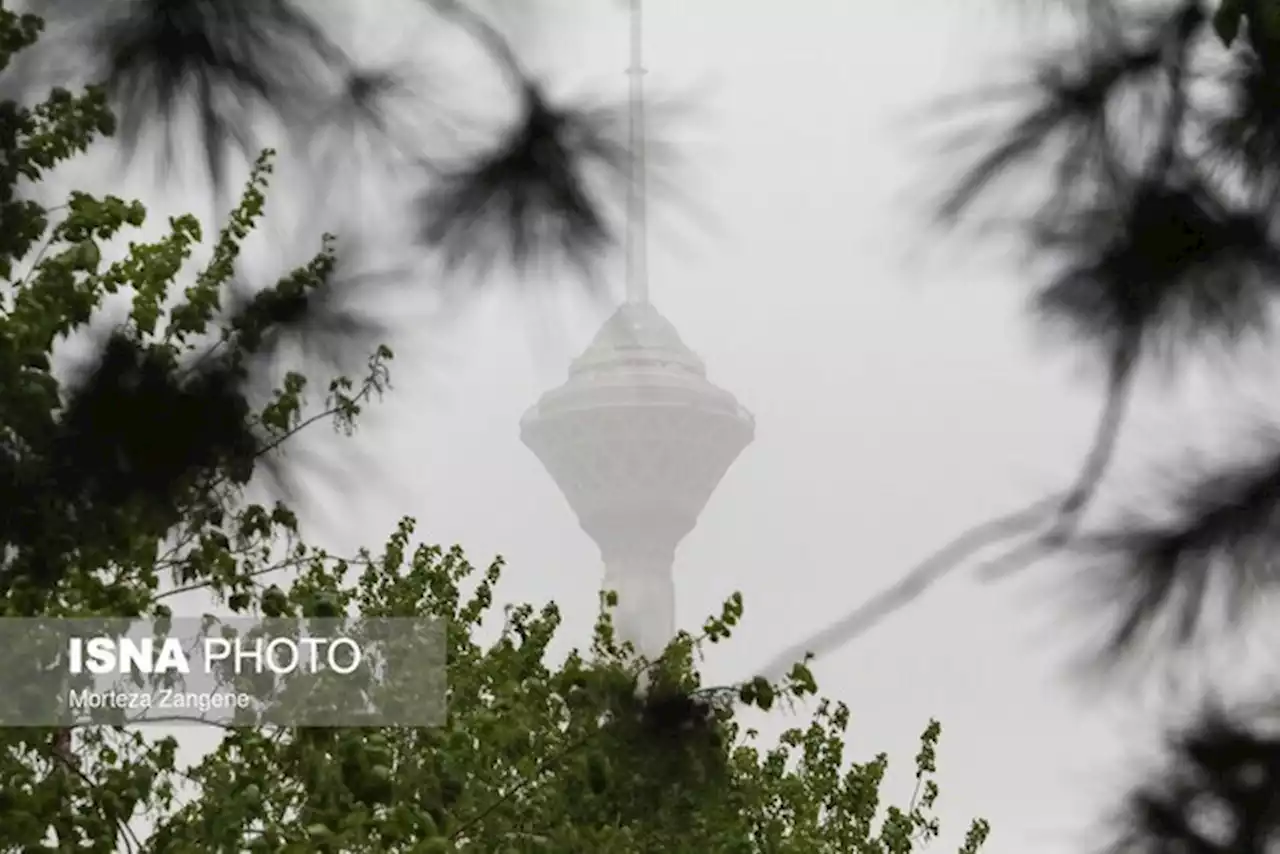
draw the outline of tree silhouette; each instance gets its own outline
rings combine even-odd
[[[913,601],[935,581],[984,551],[1009,542],[1008,550],[983,566],[984,578],[1001,577],[1052,555],[1079,564],[1071,592],[1109,610],[1112,620],[1093,661],[1105,667],[1155,652],[1202,648],[1215,636],[1239,630],[1280,580],[1275,554],[1280,543],[1280,451],[1274,424],[1228,458],[1194,465],[1180,457],[1163,464],[1172,518],[1154,518],[1145,505],[1086,528],[1082,516],[1106,476],[1134,382],[1143,374],[1175,382],[1192,362],[1210,360],[1227,381],[1240,344],[1270,336],[1280,288],[1280,5],[1271,0],[1132,2],[1094,0],[1064,4],[1075,20],[1068,45],[1036,53],[1026,84],[1013,90],[1025,100],[1022,112],[939,200],[939,226],[988,221],[983,204],[999,200],[1001,223],[1011,223],[1038,267],[1052,272],[1028,283],[1030,313],[1038,325],[1069,333],[1057,339],[1098,356],[1108,379],[1096,437],[1075,481],[1059,494],[968,530],[864,606],[776,660],[766,672],[806,651],[827,653]],[[1280,840],[1280,804],[1274,738],[1240,715],[1209,707],[1170,741],[1170,766],[1135,787],[1124,807],[1115,852],[1264,852]],[[1022,186],[1044,185],[1044,195],[1025,210],[1001,190],[1015,174]],[[1009,94],[1008,87],[979,94],[978,104]]]
[[[626,175],[630,156],[616,111],[597,104],[556,103],[542,81],[520,60],[516,45],[485,15],[466,3],[440,0],[406,0],[405,11],[418,10],[434,30],[451,29],[471,37],[508,85],[515,100],[504,131],[494,140],[441,165],[435,140],[414,137],[394,115],[396,104],[427,114],[444,110],[421,85],[426,63],[382,56],[368,62],[356,56],[309,5],[290,0],[49,0],[32,9],[45,20],[46,37],[7,74],[20,99],[54,86],[101,82],[119,119],[118,143],[125,155],[135,156],[153,133],[161,137],[161,165],[169,165],[189,116],[194,116],[194,138],[215,190],[225,189],[229,154],[251,162],[263,146],[259,131],[264,121],[275,121],[306,149],[306,140],[323,149],[322,167],[333,168],[335,157],[353,153],[359,140],[389,167],[400,167],[422,184],[419,231],[424,248],[442,250],[449,264],[509,262],[519,270],[532,259],[586,265],[613,243],[608,190],[596,177]]]
[[[151,159],[166,177],[178,165],[180,152],[198,151],[211,192],[221,201],[237,178],[236,164],[251,165],[269,141],[286,146],[283,154],[305,169],[307,202],[286,240],[290,253],[310,258],[319,245],[323,225],[336,218],[357,228],[342,230],[324,286],[283,301],[237,257],[220,302],[224,322],[234,327],[238,313],[250,307],[273,318],[239,381],[250,397],[270,392],[290,370],[313,371],[362,362],[373,345],[396,341],[390,323],[416,291],[462,280],[469,288],[538,271],[566,271],[591,292],[598,290],[595,266],[617,243],[617,213],[632,159],[619,109],[604,102],[554,99],[496,20],[463,1],[407,0],[386,14],[416,16],[424,35],[411,56],[362,56],[326,6],[289,0],[34,0],[26,5],[39,19],[41,38],[14,58],[0,79],[4,96],[21,106],[40,103],[51,89],[99,84],[115,117],[115,142],[126,163]],[[435,36],[469,39],[479,62],[488,62],[511,96],[497,131],[463,145],[449,133],[451,118],[461,112],[493,113],[502,100],[454,104],[430,83],[432,70],[456,54]],[[364,214],[337,191],[335,176],[356,185],[369,165],[406,191],[404,199],[380,202],[379,219],[412,222],[393,265],[369,267]],[[273,195],[273,206],[300,187],[285,183]],[[277,464],[278,487],[299,477]],[[27,191],[15,176],[10,192]],[[441,270],[434,275],[422,272],[425,264]],[[395,30],[413,29],[397,19]]]
[[[1270,523],[1268,487],[1279,459],[1229,460],[1188,487],[1183,519],[1156,526],[1135,513],[1101,531],[1080,532],[1080,517],[1107,471],[1135,373],[1148,366],[1173,379],[1195,358],[1234,352],[1242,342],[1271,333],[1273,303],[1280,290],[1280,245],[1276,241],[1277,194],[1268,140],[1279,117],[1264,106],[1270,87],[1280,87],[1280,65],[1272,72],[1251,39],[1225,49],[1210,27],[1213,19],[1198,2],[1169,3],[1160,17],[1149,8],[1097,2],[1076,5],[1081,18],[1072,46],[1038,58],[1025,92],[1034,102],[940,201],[939,222],[949,226],[967,216],[1015,170],[1045,177],[1048,188],[1040,203],[1014,217],[1030,252],[1056,267],[1047,280],[1031,283],[1030,307],[1037,323],[1066,329],[1075,345],[1095,352],[1107,368],[1107,393],[1096,438],[1076,481],[1060,495],[969,530],[910,576],[914,590],[989,546],[1023,534],[1033,537],[1000,564],[1020,566],[1028,559],[1063,550],[1120,562],[1137,590],[1124,624],[1148,623],[1170,600],[1176,575],[1201,578],[1225,560],[1236,569],[1222,579],[1246,591],[1259,577],[1249,566]],[[1110,585],[1116,574],[1092,573]]]
[[[129,154],[135,154],[147,130],[158,124],[164,135],[163,154],[170,159],[174,146],[174,126],[186,105],[194,107],[200,145],[212,179],[220,189],[225,179],[225,150],[231,145],[249,159],[257,154],[250,123],[256,110],[269,110],[286,121],[296,121],[293,111],[322,97],[317,88],[324,71],[351,62],[310,15],[288,0],[270,0],[260,3],[243,0],[134,0],[130,2],[93,3],[86,0],[54,0],[38,8],[52,32],[63,35],[46,43],[47,50],[81,51],[89,79],[104,84],[120,119],[120,140]]]

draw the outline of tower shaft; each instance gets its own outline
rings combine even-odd
[[[608,550],[602,547],[604,570],[602,589],[616,592],[619,602],[613,613],[614,629],[619,640],[633,645],[637,653],[650,660],[660,655],[675,634],[674,550],[664,553],[654,549],[625,548]]]

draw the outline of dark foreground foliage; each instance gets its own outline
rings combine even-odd
[[[194,369],[211,395],[215,384],[258,405],[292,372],[358,372],[372,346],[413,333],[418,339],[446,334],[427,306],[455,305],[479,286],[549,272],[584,285],[587,297],[602,295],[598,266],[619,242],[618,211],[632,173],[632,157],[620,106],[598,98],[552,97],[545,81],[521,59],[521,44],[500,17],[464,2],[396,0],[385,11],[282,0],[50,0],[20,4],[24,48],[7,59],[0,80],[0,128],[9,139],[23,121],[14,111],[93,83],[99,121],[110,122],[114,146],[126,162],[153,163],[165,179],[184,163],[182,153],[196,151],[219,208],[228,197],[230,176],[254,161],[270,139],[305,179],[283,188],[304,226],[292,225],[291,261],[312,256],[321,238],[319,223],[332,220],[358,224],[330,247],[322,281],[276,286],[237,261],[239,250],[217,259],[219,323],[232,331],[243,349],[233,366],[224,352]],[[302,502],[321,477],[352,477],[351,467],[304,449],[260,458],[257,481]],[[20,255],[34,238],[27,225],[42,216],[31,196],[40,192],[39,178],[8,163],[0,222],[0,246]],[[506,89],[493,96],[456,95],[437,86],[442,62],[457,63],[459,43],[470,44],[473,63],[460,78],[494,77]],[[367,211],[353,197],[374,186],[405,191]],[[32,528],[27,510],[5,524],[46,531],[59,525],[59,509]],[[355,31],[365,24],[385,36],[373,49],[357,50]],[[173,372],[188,371],[169,354],[137,352],[137,357],[151,367],[167,359]],[[53,476],[46,472],[0,473],[0,481],[22,491],[25,478]],[[374,247],[370,235],[406,224],[395,245]],[[370,269],[357,260],[396,257],[396,263]],[[193,376],[177,381],[169,392],[194,391]],[[80,476],[114,482],[101,471]],[[84,377],[99,377],[94,365],[85,365]],[[389,41],[410,32],[412,41]],[[489,132],[471,132],[486,121]]]
[[[52,0],[32,5],[49,35],[5,72],[6,94],[24,104],[42,99],[49,87],[98,83],[120,119],[117,143],[129,159],[159,151],[159,168],[172,169],[178,150],[198,149],[215,192],[224,194],[232,160],[252,161],[273,129],[291,141],[289,155],[309,158],[312,183],[319,187],[373,159],[378,172],[420,187],[421,202],[405,214],[418,217],[421,249],[440,253],[446,265],[525,270],[532,264],[570,265],[576,272],[590,270],[615,243],[617,222],[609,215],[631,158],[618,110],[596,101],[552,100],[541,80],[519,60],[518,45],[493,21],[464,1],[399,0],[384,10],[333,9],[287,0]],[[457,134],[447,130],[472,105],[455,103],[429,81],[457,34],[472,40],[509,90],[510,107],[497,133],[445,156]],[[406,32],[421,33],[414,45],[388,45],[368,56],[351,49],[353,22],[379,28],[386,37]],[[484,76],[485,68],[473,68],[466,77]]]
[[[1050,272],[1026,278],[1028,313],[1059,343],[1095,355],[1107,375],[1106,398],[1094,444],[1075,482],[1058,495],[967,531],[908,574],[903,581],[795,651],[833,649],[911,602],[939,577],[986,549],[1013,540],[1012,549],[985,566],[990,579],[1052,557],[1076,566],[1067,597],[1109,620],[1092,663],[1107,675],[1123,663],[1127,677],[1149,667],[1176,674],[1194,666],[1198,655],[1274,620],[1280,519],[1280,424],[1225,424],[1230,436],[1249,436],[1209,463],[1194,453],[1166,461],[1155,472],[1168,500],[1142,503],[1086,527],[1083,516],[1107,475],[1137,374],[1175,384],[1193,364],[1212,367],[1229,383],[1241,346],[1271,343],[1280,287],[1280,5],[1272,0],[1130,2],[1122,0],[1055,3],[1070,13],[1072,34],[1065,44],[1034,49],[1015,86],[990,90],[977,101],[1020,96],[1019,116],[994,134],[939,202],[938,223],[944,227],[1010,225],[1027,250],[1030,270]],[[1168,763],[1134,788],[1118,813],[1115,852],[1269,854],[1280,844],[1280,788],[1273,703],[1258,711],[1209,704],[1168,738]],[[1015,185],[1045,188],[1036,202],[1020,207]]]

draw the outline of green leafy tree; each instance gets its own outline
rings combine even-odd
[[[0,272],[5,279],[0,318],[0,495],[0,616],[146,616],[163,625],[175,593],[201,588],[231,613],[288,616],[434,617],[447,624],[449,720],[437,728],[225,728],[216,747],[194,767],[180,767],[176,740],[135,725],[0,730],[0,851],[295,852],[819,852],[907,854],[936,835],[934,765],[940,727],[928,724],[916,762],[917,791],[904,808],[880,803],[886,756],[849,764],[842,738],[850,716],[844,705],[821,701],[808,726],[789,730],[771,750],[736,722],[734,708],[811,701],[817,688],[803,663],[781,681],[759,679],[727,688],[702,687],[695,663],[702,646],[727,639],[743,608],[736,595],[698,637],[679,636],[657,663],[641,663],[615,638],[606,606],[589,647],[552,668],[546,652],[561,622],[556,606],[507,608],[500,639],[482,647],[475,632],[492,613],[500,562],[479,575],[459,551],[411,543],[413,524],[406,519],[381,551],[341,559],[306,545],[288,508],[253,503],[245,490],[283,442],[321,419],[351,431],[363,404],[386,388],[389,350],[374,351],[364,380],[333,379],[321,409],[308,408],[305,377],[287,373],[267,402],[253,406],[242,386],[263,348],[331,275],[335,255],[327,239],[309,263],[228,316],[219,297],[233,274],[241,243],[262,214],[272,156],[264,154],[205,265],[185,288],[177,285],[203,232],[194,217],[177,217],[158,241],[132,243],[127,258],[105,265],[101,245],[145,224],[142,204],[76,193],[55,211],[14,197],[19,178],[32,182],[115,128],[101,90],[80,94],[58,91],[34,110],[3,104],[0,132]],[[130,298],[129,319],[112,331],[92,371],[73,382],[61,383],[51,368],[54,345],[90,325],[107,295]],[[0,65],[38,36],[39,20],[0,9]],[[986,838],[987,825],[976,820],[960,850],[972,854]]]
[[[743,611],[735,596],[697,638],[681,635],[654,666],[642,668],[616,640],[606,607],[587,653],[572,652],[558,668],[547,666],[547,649],[562,619],[555,605],[508,607],[499,639],[484,647],[474,641],[475,632],[492,612],[501,561],[479,574],[457,548],[411,547],[412,522],[404,521],[381,555],[336,563],[321,553],[307,553],[305,569],[288,591],[270,590],[282,613],[313,614],[316,603],[378,617],[432,616],[448,622],[449,722],[440,728],[235,730],[187,777],[199,787],[200,795],[163,822],[149,843],[153,851],[185,851],[198,838],[208,851],[458,851],[637,852],[668,850],[719,852],[910,852],[939,831],[931,810],[939,792],[932,778],[939,726],[930,722],[916,758],[918,791],[904,809],[879,802],[887,757],[847,764],[843,736],[850,714],[843,705],[822,701],[808,726],[787,731],[776,749],[758,748],[755,733],[739,729],[731,709],[739,702],[766,709],[811,697],[817,688],[803,665],[779,685],[760,679],[729,689],[705,689],[693,663],[703,644],[725,640]],[[976,852],[988,829],[975,821],[962,850]]]

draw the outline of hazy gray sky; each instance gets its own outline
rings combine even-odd
[[[649,0],[646,39],[652,89],[695,94],[681,188],[706,216],[680,217],[678,204],[655,204],[651,282],[654,302],[707,363],[711,380],[734,393],[756,415],[756,438],[727,475],[677,557],[678,621],[693,630],[735,589],[745,594],[746,618],[735,641],[712,649],[708,681],[735,679],[859,603],[967,525],[1059,488],[1084,450],[1100,395],[1072,361],[1035,344],[1023,317],[1015,259],[921,233],[926,191],[947,168],[941,137],[923,132],[932,101],[1016,68],[1005,61],[1018,39],[1001,3],[854,3],[826,0],[792,3]],[[1058,631],[1060,613],[1034,584],[991,589],[957,575],[920,604],[815,667],[822,690],[853,709],[847,753],[862,760],[886,750],[905,772],[929,717],[942,720],[943,851],[953,847],[975,814],[993,822],[990,854],[1080,851],[1130,769],[1142,710],[1067,681],[1062,662],[1086,637],[1082,630]],[[518,418],[564,374],[608,312],[579,310],[550,335],[528,319],[531,304],[497,294],[469,312],[444,343],[447,360],[415,341],[400,345],[393,393],[369,417],[357,441],[382,467],[365,489],[325,499],[339,512],[321,539],[337,549],[380,544],[401,514],[415,515],[427,540],[463,544],[476,564],[501,554],[509,561],[503,600],[559,603],[566,615],[563,644],[584,642],[594,618],[600,557],[538,461],[519,441]],[[624,86],[625,18],[610,3],[561,2],[547,27],[554,49],[532,50],[533,63],[566,84]],[[911,780],[891,774],[885,797],[906,800]],[[761,723],[767,737],[801,720],[779,713]],[[381,229],[383,214],[370,202],[368,220]]]
[[[960,245],[929,254],[931,240],[919,233],[920,192],[940,170],[939,143],[919,126],[931,99],[979,82],[978,69],[999,69],[984,47],[1007,50],[997,11],[974,19],[972,4],[863,4],[818,0],[789,4],[648,2],[648,78],[654,90],[692,88],[701,98],[687,169],[687,191],[711,216],[710,230],[657,205],[651,280],[654,301],[707,363],[711,380],[734,393],[757,416],[756,438],[725,478],[676,560],[680,625],[694,630],[735,589],[745,593],[746,619],[735,642],[713,649],[709,681],[733,679],[858,603],[967,524],[1024,502],[1064,481],[1088,438],[1097,393],[1030,347],[1011,266],[997,257],[965,266]],[[994,822],[990,853],[1078,851],[1125,765],[1116,725],[1100,713],[1098,700],[1067,689],[1060,667],[1064,645],[1048,641],[1055,615],[1032,598],[981,588],[958,577],[922,604],[817,667],[821,687],[853,708],[848,754],[864,760],[885,749],[906,770],[928,717],[942,720],[943,850],[950,848],[975,814]],[[470,317],[461,350],[442,379],[421,383],[401,364],[401,384],[362,441],[387,447],[413,474],[392,499],[372,495],[352,509],[351,543],[377,535],[400,513],[414,512],[428,538],[464,544],[478,562],[500,552],[510,563],[505,595],[514,601],[556,599],[567,613],[566,637],[583,638],[593,617],[600,561],[546,472],[518,439],[518,417],[543,391],[563,381],[568,360],[586,345],[605,313],[569,325],[554,359],[543,349],[531,360],[522,304],[496,300]],[[605,5],[593,15],[564,2],[565,38],[556,38],[556,73],[586,67],[585,81],[607,81],[625,66],[624,19]],[[885,796],[907,799],[911,781],[894,775]],[[780,714],[762,726],[771,735],[790,723]]]

